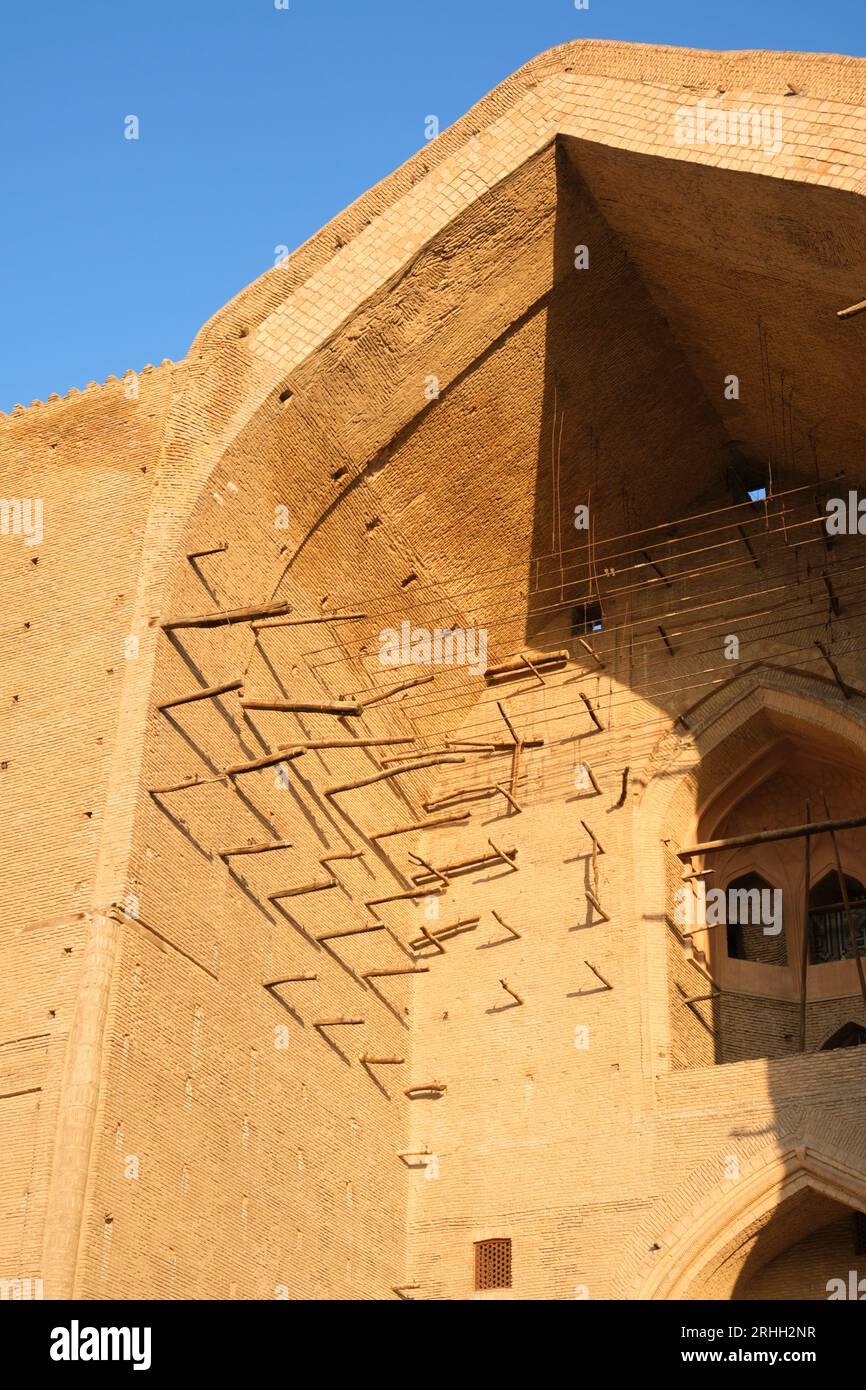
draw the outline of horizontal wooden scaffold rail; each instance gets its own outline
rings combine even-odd
[[[281,746],[286,750],[295,748],[305,751],[319,751],[324,750],[381,747],[413,743],[417,741],[412,737],[401,737],[399,738],[368,739],[323,740],[300,743],[295,743]]]
[[[242,699],[241,706],[244,710],[255,710],[288,713],[318,713],[331,715],[359,717],[362,712],[361,706],[356,703],[343,701],[327,702],[299,701],[286,701],[263,699]]]
[[[267,631],[271,628],[277,628],[312,625],[341,621],[357,621],[367,617],[366,613],[352,613],[348,614],[331,614],[303,619],[287,619],[270,622],[254,622],[253,627],[253,632]]]
[[[311,883],[288,889],[281,890],[268,895],[268,901],[275,902],[291,897],[329,890],[340,886],[333,879],[323,883]]]
[[[458,825],[465,826],[469,820],[469,811],[452,816],[435,819],[424,822],[417,822],[392,828],[384,831],[374,833],[370,837],[373,842],[386,838],[447,826]]]
[[[360,717],[366,709],[384,701],[397,694],[432,681],[435,677],[431,675],[406,681],[378,692],[364,699],[342,700],[323,702],[280,700],[265,698],[254,698],[242,699],[241,707],[246,710],[258,710],[285,713],[318,713],[352,717]]]
[[[186,704],[205,699],[215,698],[243,687],[243,679],[237,679],[223,684],[205,687],[188,694],[170,699],[157,707],[160,712]]]
[[[384,924],[380,924],[368,925],[335,931],[328,932],[315,938],[320,943],[356,935],[366,934],[386,930]]]
[[[494,852],[491,854],[477,855],[463,861],[448,865],[441,870],[436,870],[418,875],[413,875],[413,882],[420,886],[426,884],[434,882],[436,877],[451,875],[458,872],[467,872],[486,867],[497,862],[503,863],[514,870],[518,867],[515,862],[518,852],[517,848],[505,851],[499,850],[496,846],[492,846]]]
[[[191,777],[186,779],[182,782],[148,788],[148,794],[154,797],[163,796],[176,792],[193,788],[212,785],[226,781],[227,775],[224,773],[214,777],[206,778]]]
[[[360,701],[361,708],[366,709],[405,691],[432,682],[435,678],[434,673],[426,676],[411,679],[386,688]]]
[[[220,553],[227,552],[229,547],[227,542],[222,542],[207,548],[187,553],[186,558],[193,563],[197,559]]]
[[[500,684],[538,672],[547,673],[562,669],[568,663],[569,655],[567,649],[556,652],[533,656],[531,662],[522,656],[496,666],[488,667],[484,673],[485,679],[489,684]]]
[[[395,767],[354,782],[325,789],[324,794],[329,797],[352,790],[362,789],[388,779],[430,767],[448,764],[457,764],[465,762],[464,756],[446,756],[424,759],[405,766]]]
[[[411,967],[402,967],[387,969],[372,970],[363,973],[362,978],[367,979],[391,977],[410,975],[422,973],[429,973],[429,966],[413,966]]]
[[[298,896],[339,887],[339,882],[332,874],[331,877],[323,882],[316,882],[294,886],[290,888],[280,890],[268,895],[268,901],[277,902],[284,898]],[[349,860],[363,857],[363,851],[355,850],[335,853],[319,859],[320,866],[327,869],[332,862]]]
[[[218,857],[224,860],[236,856],[266,853],[293,847],[292,842],[279,841],[277,842],[266,842],[255,844],[238,846],[218,851]]]
[[[364,904],[371,912],[374,907],[399,901],[416,901],[423,897],[441,895],[446,891],[446,885],[441,882],[436,883],[435,878],[428,891],[417,889],[413,891],[403,891],[377,899],[368,901]]]
[[[263,982],[264,989],[272,989],[278,986],[290,983],[313,982],[318,980],[317,974],[304,974],[292,977],[286,977]]]
[[[709,841],[690,846],[677,852],[679,859],[685,860],[697,855],[796,838],[859,828],[866,826],[866,815],[842,819],[814,822],[773,830],[767,830]]]
[[[447,741],[447,747],[456,751],[495,752],[513,752],[514,742],[479,742],[467,740],[456,739]],[[521,739],[523,749],[534,749],[544,746],[544,738]]]
[[[303,755],[306,750],[299,748],[286,749],[282,748],[276,752],[251,761],[233,765],[225,769],[225,776],[237,776],[293,760]]]
[[[149,795],[158,796],[192,788],[224,782],[228,778],[286,762],[301,756],[305,749],[282,749],[275,753],[252,761],[231,766],[215,777],[186,779],[182,782],[148,789]]]
[[[480,922],[480,916],[459,920],[432,932],[426,929],[423,935],[409,942],[410,949],[417,951],[430,944],[436,945],[442,940],[453,935],[463,932],[475,930]]]
[[[181,628],[204,628],[223,625],[235,622],[251,622],[258,618],[288,613],[291,609],[291,605],[284,601],[259,604],[232,610],[221,610],[203,614],[168,619],[159,624],[162,631],[170,631]]]

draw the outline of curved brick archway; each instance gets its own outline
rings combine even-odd
[[[784,1143],[771,1145],[742,1166],[738,1180],[721,1183],[701,1199],[671,1227],[655,1238],[661,1253],[646,1261],[628,1296],[642,1300],[678,1300],[698,1296],[741,1237],[758,1235],[785,1204],[807,1189],[819,1193],[852,1210],[866,1210],[866,1174],[862,1155],[855,1150],[824,1149],[815,1143],[788,1139]]]
[[[853,762],[861,760],[866,739],[866,701],[847,702],[834,682],[819,676],[759,663],[719,687],[684,716],[689,728],[676,727],[661,741],[637,781],[637,820],[646,843],[660,846],[658,852],[645,861],[642,878],[643,916],[648,925],[641,941],[642,977],[642,1012],[645,1074],[649,1077],[670,1066],[669,957],[663,924],[670,907],[672,857],[674,850],[699,838],[698,829],[707,802],[715,797],[731,776],[731,761],[723,752],[746,733],[750,724],[762,715],[777,715],[801,727],[805,736],[822,734],[847,749]],[[761,757],[761,738],[754,744],[744,741],[735,776],[746,779],[749,760]]]

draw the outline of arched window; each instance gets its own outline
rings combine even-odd
[[[787,965],[787,954],[781,915],[781,893],[757,872],[751,872],[733,879],[726,888],[727,949],[729,958],[765,964]]]
[[[820,1050],[834,1050],[840,1048],[854,1047],[866,1044],[866,1028],[850,1020],[834,1033],[822,1046]]]
[[[811,963],[816,964],[852,958],[854,954],[847,914],[837,872],[833,870],[827,873],[811,890],[809,897],[809,934]],[[846,875],[845,884],[853,915],[858,947],[861,953],[866,955],[866,890],[858,880]]]

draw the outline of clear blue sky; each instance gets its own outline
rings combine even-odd
[[[435,113],[443,129],[510,73],[538,52],[571,38],[595,37],[720,49],[767,48],[866,55],[866,0],[590,0],[589,10],[576,11],[573,0],[291,0],[287,12],[265,0],[8,0],[0,12],[0,143],[3,155],[2,216],[0,220],[0,410],[185,353],[201,324],[236,292],[274,263],[276,245],[296,246],[424,144],[424,118]],[[124,117],[140,117],[140,140],[124,139]]]

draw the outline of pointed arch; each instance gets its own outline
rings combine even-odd
[[[786,1147],[772,1146],[755,1157],[737,1180],[720,1183],[683,1219],[655,1240],[661,1251],[652,1262],[647,1260],[634,1285],[631,1297],[641,1300],[678,1300],[695,1296],[724,1262],[732,1246],[764,1228],[783,1204],[809,1189],[855,1211],[866,1211],[866,1175],[858,1158],[820,1149],[808,1144],[792,1144]]]
[[[853,761],[862,762],[866,745],[866,698],[856,694],[848,701],[833,680],[798,669],[756,662],[701,698],[660,740],[636,781],[636,831],[642,843],[659,846],[659,854],[647,856],[642,865],[641,1012],[644,1075],[648,1077],[669,1067],[673,1044],[668,992],[660,983],[668,980],[668,935],[670,875],[676,870],[675,850],[700,838],[698,828],[707,804],[752,775],[760,777],[767,751],[750,748],[747,731],[759,718],[838,745]],[[740,740],[742,757],[730,755]]]
[[[866,1028],[861,1024],[849,1019],[849,1021],[833,1032],[820,1046],[820,1051],[827,1051],[866,1044]]]

